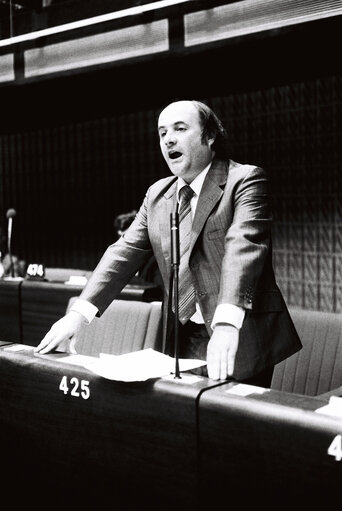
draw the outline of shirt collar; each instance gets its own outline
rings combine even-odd
[[[210,168],[212,162],[210,162],[196,177],[189,185],[193,190],[197,196],[199,196],[206,176]],[[178,177],[177,186],[177,200],[179,203],[179,193],[182,187],[186,186],[187,184],[182,177]]]

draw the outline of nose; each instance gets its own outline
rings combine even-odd
[[[164,142],[167,147],[169,147],[175,144],[176,142],[176,138],[174,132],[169,131],[165,134],[164,138]]]

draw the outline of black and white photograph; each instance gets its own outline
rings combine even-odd
[[[341,56],[342,0],[0,0],[0,431],[4,509],[69,510],[167,511],[244,509],[283,510],[338,506],[342,495],[342,61]]]

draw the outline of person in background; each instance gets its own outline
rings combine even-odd
[[[19,259],[19,257],[13,254],[9,255],[4,249],[7,245],[7,239],[3,232],[0,226],[0,278],[15,277],[15,278],[19,277],[24,278],[26,274],[27,264],[25,260]],[[12,270],[12,264],[13,266],[13,273]]]
[[[4,271],[4,267],[2,261],[2,254],[0,250],[0,280],[3,277],[5,269]]]
[[[180,354],[181,358],[199,358],[206,361],[207,375],[214,380],[231,379],[265,387],[270,387],[274,365],[301,349],[301,343],[275,279],[272,264],[271,217],[267,174],[261,167],[234,162],[228,153],[227,134],[216,114],[204,103],[190,100],[172,102],[162,110],[158,119],[159,142],[162,154],[172,175],[159,180],[148,189],[143,202],[134,220],[118,241],[108,247],[71,311],[52,326],[35,350],[38,353],[46,353],[57,347],[61,342],[69,339],[72,347],[82,325],[91,322],[94,315],[101,315],[137,271],[154,254],[164,282],[163,352],[170,353],[172,346],[172,309],[168,301],[171,258],[170,214],[178,208],[180,218],[179,229],[181,254],[179,272],[179,332]]]
[[[132,210],[132,211],[125,213],[120,214],[115,217],[114,220],[113,224],[116,235],[118,237],[122,236],[129,226],[130,226],[137,214],[137,210]]]
[[[159,269],[157,262],[153,254],[146,263],[136,274],[129,283],[136,285],[154,284],[158,287],[160,291],[162,297],[163,291],[163,281]],[[122,236],[131,224],[135,218],[137,214],[137,210],[132,210],[132,211],[125,213],[120,214],[115,217],[113,223],[116,235],[118,237]]]
[[[2,278],[11,277],[18,277],[25,278],[27,266],[26,261],[19,259],[16,255],[12,255],[11,260],[12,258],[13,270],[13,276],[12,272],[10,256],[6,254],[1,261],[3,269],[3,273]]]

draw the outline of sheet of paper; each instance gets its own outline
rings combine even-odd
[[[257,386],[245,384],[237,384],[232,387],[225,392],[241,396],[247,396],[251,394],[262,394],[271,390],[269,389]]]
[[[87,278],[84,276],[71,276],[70,275],[69,280],[65,281],[64,284],[69,285],[76,285],[85,286],[85,285],[87,282]]]
[[[3,348],[4,351],[14,351],[12,352],[21,351],[32,350],[35,348],[32,346],[21,344],[15,344],[8,347]]]
[[[99,357],[84,362],[83,366],[95,373],[107,379],[126,382],[143,381],[153,378],[163,377],[174,372],[175,368],[175,359],[169,356],[149,348],[149,349],[142,350],[118,356],[101,353]],[[194,359],[179,359],[179,371],[186,371],[200,366],[207,365],[205,361]]]
[[[318,413],[335,416],[340,417],[342,417],[342,398],[340,397],[335,396],[331,396],[329,402],[329,404],[315,410],[316,413]]]
[[[95,357],[88,356],[79,354],[70,354],[72,355],[67,355],[64,357],[59,358],[58,361],[62,361],[69,364],[74,365],[85,367],[85,364],[87,364],[91,363],[94,359],[97,360],[97,358]]]

